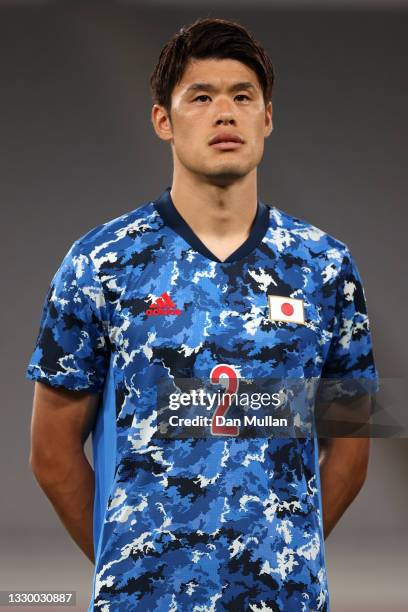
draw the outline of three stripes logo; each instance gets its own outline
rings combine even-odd
[[[181,315],[181,310],[177,308],[167,292],[164,292],[156,301],[151,304],[150,308],[145,311],[145,314],[149,316],[166,315]]]

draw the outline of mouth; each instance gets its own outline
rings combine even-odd
[[[221,150],[232,150],[236,149],[240,147],[244,144],[244,140],[238,135],[234,134],[225,133],[223,134],[219,134],[215,136],[210,140],[209,145],[214,148]]]
[[[233,150],[243,146],[243,142],[231,141],[222,141],[209,145],[213,148],[215,148],[221,150]]]

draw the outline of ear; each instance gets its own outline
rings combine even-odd
[[[265,129],[264,133],[266,138],[270,135],[273,130],[272,115],[272,103],[270,100],[265,107]]]
[[[155,131],[158,136],[163,140],[167,141],[171,141],[173,137],[173,131],[172,126],[171,119],[165,108],[162,105],[154,104],[152,108],[151,115],[151,120]]]

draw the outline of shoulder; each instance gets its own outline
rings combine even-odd
[[[306,220],[292,215],[274,206],[270,206],[270,231],[271,239],[277,244],[280,251],[309,260],[327,264],[333,263],[333,267],[340,268],[344,259],[351,258],[350,252],[346,243],[329,233]]]
[[[126,257],[126,253],[135,248],[142,250],[148,247],[161,225],[160,217],[152,201],[142,203],[139,207],[92,228],[75,240],[68,252],[67,257],[75,261],[78,266],[81,262],[92,265],[98,271],[104,268],[115,267],[115,263],[123,262]]]

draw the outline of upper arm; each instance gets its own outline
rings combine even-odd
[[[95,422],[96,414],[103,389],[110,356],[108,332],[108,317],[105,308],[104,292],[97,271],[85,245],[79,240],[68,251],[52,280],[44,302],[38,337],[25,375],[35,381],[31,434],[31,446],[30,463],[37,471],[45,466],[45,473],[49,472],[55,464],[60,470],[70,453],[83,453],[83,447]]]
[[[35,384],[31,428],[31,444],[30,463],[33,468],[40,468],[53,462],[59,456],[67,458],[70,453],[83,452],[83,447],[94,425],[100,398],[100,394],[83,391],[73,391],[54,387],[37,381]]]

